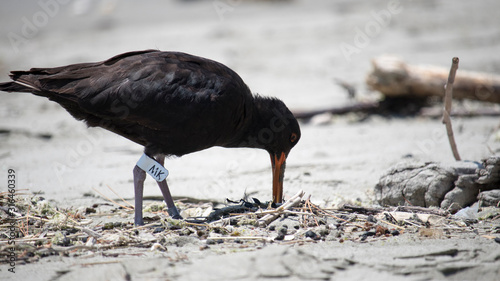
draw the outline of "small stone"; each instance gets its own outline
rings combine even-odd
[[[276,230],[276,226],[275,225],[271,225],[269,228],[270,231],[275,231]]]
[[[337,230],[332,230],[334,231],[330,231],[330,232],[326,238],[325,240],[328,241],[335,241],[338,239],[336,238],[341,238],[341,232]]]
[[[390,233],[394,236],[397,236],[401,233],[399,231],[395,229],[396,230],[392,230]]]
[[[500,237],[496,237],[494,240],[495,242],[500,243]]]
[[[66,237],[64,237],[59,245],[64,246],[70,246],[71,244],[71,239]]]
[[[385,233],[390,233],[387,228],[383,227],[384,226],[377,225],[376,228],[376,235],[379,236],[387,234]]]
[[[279,233],[277,237],[274,238],[274,240],[280,241],[284,240],[285,236],[284,234],[280,233]]]
[[[153,232],[154,233],[159,233],[164,231],[166,229],[163,227],[158,227],[154,229]]]
[[[191,229],[187,228],[183,228],[180,233],[180,235],[187,236],[193,233],[193,231]]]
[[[283,228],[282,226],[278,231],[280,235],[281,233],[283,236],[287,234],[288,230],[288,226],[284,225],[283,224]]]
[[[367,221],[373,223],[377,223],[377,219],[372,215],[370,215],[367,217]]]
[[[114,224],[111,222],[107,223],[106,222],[102,228],[104,230],[109,230],[114,228]]]
[[[330,232],[327,226],[323,225],[319,227],[318,232],[320,236],[327,236],[329,233]]]
[[[167,251],[167,249],[165,247],[158,243],[154,243],[151,248],[150,251]]]
[[[166,225],[169,230],[177,230],[182,228],[182,226],[178,224],[170,223],[172,222],[167,222]]]
[[[374,231],[368,231],[360,235],[361,239],[361,241],[365,241],[366,240],[368,236],[375,236],[376,234],[376,232]]]
[[[314,240],[317,240],[321,238],[314,232],[310,230],[306,232],[305,235],[306,238],[310,238]]]

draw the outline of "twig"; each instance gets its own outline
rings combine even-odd
[[[312,196],[309,196],[305,203],[306,208],[308,208],[312,215],[313,214],[314,214],[311,207],[312,203],[310,201],[310,197]],[[314,220],[316,224],[316,226],[319,226],[319,224],[315,217],[313,217]]]
[[[243,240],[264,240],[269,242],[273,240],[272,238],[265,237],[261,237],[243,236],[230,236],[228,237],[207,237],[207,240],[238,240],[236,239]]]
[[[352,222],[329,213],[329,212],[326,211],[313,204],[312,205],[318,212],[322,213],[327,216],[331,217],[337,220],[345,222],[345,223],[353,225],[358,227],[363,228],[363,226],[359,224]],[[344,207],[346,206],[345,204]]]
[[[112,199],[106,196],[102,193],[96,189],[95,188],[91,188],[95,191],[108,200],[113,203],[125,209],[129,210],[134,209],[129,207],[128,207],[118,203]]]
[[[120,199],[125,203],[128,205],[133,209],[134,209],[134,206],[127,201],[123,198],[117,193],[108,185],[107,184],[108,189],[109,189]]]
[[[368,214],[366,215],[372,214],[376,214],[384,211],[384,209],[380,208],[371,208],[358,206],[346,204],[345,204],[338,210],[346,211],[350,213],[355,213]]]
[[[64,216],[67,222],[68,220],[71,221],[73,224],[73,226],[78,225],[80,225],[80,223],[74,220],[68,215],[61,212],[57,210],[54,211],[59,214]]]
[[[299,192],[282,205],[281,206],[277,208],[277,212],[273,214],[268,214],[261,218],[257,222],[259,226],[264,227],[266,226],[273,221],[280,215],[282,211],[287,210],[299,204],[302,199],[303,195],[305,194],[303,190],[300,190]]]
[[[421,213],[436,215],[441,216],[445,216],[445,217],[449,215],[449,212],[446,211],[441,209],[437,209],[423,207],[417,206],[399,206],[395,208],[395,211],[418,213],[423,214]]]
[[[450,117],[452,102],[453,85],[455,78],[456,72],[458,68],[459,58],[455,56],[452,60],[452,64],[448,78],[445,88],[445,95],[444,99],[445,107],[443,113],[443,117],[442,122],[445,124],[448,137],[453,154],[456,161],[460,161],[461,159],[459,155],[454,136]]]
[[[395,227],[399,229],[404,230],[405,228],[391,223],[384,220],[378,220],[381,222],[391,226]]]
[[[77,227],[77,229],[79,229],[83,232],[97,239],[102,237],[102,235],[90,229],[82,227]]]

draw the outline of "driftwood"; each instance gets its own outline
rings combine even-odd
[[[307,110],[294,110],[293,115],[298,119],[308,119],[320,114],[327,113],[338,115],[346,114],[351,112],[362,113],[370,113],[375,112],[379,107],[379,102],[364,102],[362,103],[355,103],[355,104],[338,107],[333,107],[321,109],[313,110],[305,111]]]
[[[398,58],[390,56],[384,56],[372,60],[373,70],[368,76],[366,82],[373,89],[380,92],[388,97],[404,96],[417,97],[444,96],[444,92],[443,88],[446,83],[449,72],[446,68],[441,68],[433,66],[419,66],[409,65]],[[457,74],[453,89],[453,94],[455,99],[469,99],[496,103],[500,103],[500,76],[491,74],[461,71]]]
[[[496,108],[480,108],[471,110],[463,109],[452,109],[450,116],[455,117],[465,117],[484,116],[488,116],[492,117],[496,116],[500,116],[500,110]],[[442,117],[443,113],[442,108],[423,108],[420,112],[420,116],[433,118]]]

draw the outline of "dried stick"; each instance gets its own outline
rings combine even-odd
[[[302,198],[305,194],[303,190],[300,190],[297,194],[292,197],[286,202],[281,206],[277,208],[275,213],[271,214],[268,214],[258,220],[258,225],[262,227],[266,226],[277,218],[278,218],[280,214],[284,211],[289,209],[297,205],[301,202]]]
[[[233,236],[227,237],[221,236],[223,237],[207,237],[207,240],[238,240],[236,239],[243,240],[264,240],[268,242],[274,241],[272,240],[274,239],[267,237],[260,237],[254,236],[256,237],[250,236]]]
[[[452,60],[452,64],[448,78],[445,88],[445,94],[444,101],[445,105],[444,109],[442,122],[445,124],[450,144],[454,157],[456,161],[460,161],[461,159],[459,155],[454,137],[450,116],[452,103],[453,83],[454,83],[456,72],[458,68],[459,58],[455,56]]]
[[[115,195],[125,203],[131,207],[131,209],[134,209],[134,206],[124,199],[116,192],[108,185],[107,184],[108,189],[112,191]]]
[[[106,196],[102,193],[96,189],[92,187],[93,190],[98,193],[105,198],[111,202],[123,208],[128,210],[132,210],[132,208],[130,207],[128,207],[118,203],[112,199]]]

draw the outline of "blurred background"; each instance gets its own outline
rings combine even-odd
[[[345,91],[336,81],[345,81],[356,89],[359,100],[376,99],[378,94],[369,90],[364,82],[374,57],[384,54],[394,54],[413,64],[430,64],[449,67],[452,57],[460,56],[460,69],[500,73],[500,1],[477,1],[317,0],[266,1],[262,0],[146,0],[142,1],[122,0],[4,0],[0,5],[0,81],[7,81],[9,71],[103,60],[120,53],[134,50],[155,49],[186,52],[219,61],[236,71],[256,94],[279,97],[293,110],[313,109],[347,104],[351,101]],[[76,121],[56,104],[32,95],[0,93],[0,161],[2,168],[17,167],[21,186],[32,191],[42,190],[47,194],[60,199],[77,197],[94,187],[105,189],[108,184],[126,196],[132,196],[132,168],[142,152],[142,148],[124,139],[99,129],[87,129],[83,123]],[[418,139],[429,140],[436,144],[420,155],[421,160],[443,160],[451,157],[440,122],[425,120],[384,120],[373,118],[363,123],[352,123],[346,117],[321,127],[302,124],[303,138],[289,159],[285,189],[289,188],[289,195],[299,188],[308,190],[324,201],[334,200],[330,194],[343,194],[351,200],[370,200],[369,192],[382,172],[406,155],[418,155]],[[266,153],[247,150],[231,151],[216,148],[167,162],[166,166],[171,172],[170,180],[174,195],[216,198],[238,197],[246,190],[264,198],[269,197],[271,189],[269,161]],[[490,153],[495,143],[486,144],[492,131],[498,124],[495,118],[478,118],[457,124],[474,130],[464,132],[457,143],[475,160]],[[151,180],[145,193],[160,195]]]

